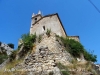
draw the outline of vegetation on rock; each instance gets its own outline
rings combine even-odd
[[[19,45],[17,50],[14,50],[10,56],[9,55],[10,61],[12,61],[16,58],[16,54],[17,55],[22,58],[23,56],[24,58],[25,54],[26,54],[30,51],[28,50],[32,50],[32,48],[34,44],[34,43],[36,40],[36,34],[32,35],[28,34],[24,34],[21,36],[22,42],[23,40],[22,44]],[[22,48],[20,47],[23,47],[21,51],[18,51]]]
[[[13,61],[15,59],[17,52],[17,50],[14,50],[10,56],[9,55],[10,61]]]
[[[68,69],[66,65],[65,67],[64,65],[60,63],[56,63],[58,68],[60,69],[62,75],[69,75]]]
[[[69,37],[64,38],[62,37],[56,36],[59,38],[60,38],[67,51],[74,57],[80,57],[81,54],[83,54],[85,59],[88,61],[96,62],[98,60],[96,58],[98,57],[92,53],[89,52],[84,49],[83,45],[79,42],[72,39],[69,39]]]
[[[36,34],[33,35],[32,33],[30,36],[29,32],[28,34],[23,34],[21,37],[22,40],[25,48],[30,49],[33,47],[33,44],[36,40]]]
[[[38,40],[39,44],[41,42],[42,38],[41,34],[40,36],[39,34]]]
[[[0,47],[0,63],[1,65],[8,57],[7,53],[5,51],[4,47]],[[0,46],[1,46],[2,42],[0,42]]]
[[[10,62],[6,64],[6,68],[9,69],[16,68],[16,64],[18,68],[19,66],[22,67],[25,65],[30,68],[28,65],[30,64],[34,65],[33,62],[34,61],[30,59],[34,59],[36,63],[37,59],[35,59],[36,56],[32,54],[30,57],[30,52],[31,54],[30,50],[31,52],[34,48],[36,44],[37,46],[36,39],[36,34],[32,35],[28,34],[23,34],[21,38],[22,39],[22,43],[18,46],[18,49],[13,51],[11,55],[9,56]],[[83,54],[85,59],[88,61],[92,61],[93,62],[97,61],[96,58],[97,58],[95,54],[94,56],[94,54],[87,51],[86,51],[81,43],[76,41],[72,39],[67,38],[69,37],[64,38],[62,37],[56,36],[58,39],[55,40],[59,42],[55,42],[60,44],[58,45],[61,45],[62,48],[64,46],[65,48],[64,49],[68,51],[73,57],[76,58],[81,56],[81,54]],[[60,70],[61,75],[68,75],[73,74],[71,75],[78,74],[76,71],[72,71],[75,70],[80,70],[77,68],[87,69],[85,70],[94,74],[92,71],[93,71],[91,63],[87,64],[86,62],[85,64],[77,61],[78,60],[74,59],[72,60],[70,65],[64,65],[60,62],[55,61],[53,62]],[[38,60],[44,59],[44,55],[46,54],[44,49],[43,47],[39,48],[40,52],[41,52],[40,55],[41,56],[43,56],[38,58],[42,58]],[[41,42],[42,37],[41,35],[37,37],[38,39],[37,41],[40,42]],[[0,64],[3,60],[1,62],[1,58],[5,59],[6,58],[5,54],[3,57],[3,55],[1,56],[0,54]],[[49,38],[49,36],[53,37],[52,36],[52,34],[50,36],[50,34],[51,30],[50,33],[48,30],[48,34],[46,33],[48,37],[47,38]],[[48,75],[54,75],[54,72],[52,71],[48,73],[50,74]],[[15,60],[17,56],[21,57],[17,60]],[[22,62],[23,64],[23,60],[25,64],[24,65],[20,65]],[[46,52],[48,51],[49,53],[49,51],[46,46]],[[28,56],[26,59],[27,54]],[[41,53],[44,52],[44,54]],[[17,73],[16,70],[15,73]],[[34,46],[34,42],[35,44]],[[47,54],[49,54],[48,52]],[[24,71],[23,73],[25,73]],[[83,74],[85,75],[85,73]],[[44,63],[44,60],[43,61]]]
[[[6,53],[0,53],[0,64],[2,64],[8,57]]]
[[[46,33],[48,37],[50,37],[51,29],[47,29],[47,32]]]

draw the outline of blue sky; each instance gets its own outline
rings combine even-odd
[[[87,50],[94,50],[94,54],[96,54],[98,58],[97,57],[98,61],[97,63],[100,63],[100,33],[99,35],[100,29],[100,14],[92,4],[87,0],[0,0],[0,41],[1,41],[5,43],[14,43],[15,45],[15,50],[17,47],[19,38],[20,38],[22,34],[27,33],[28,33],[30,28],[31,20],[32,13],[38,14],[38,10],[41,10],[43,14],[44,15],[56,13],[58,13],[66,31],[68,35],[79,35],[80,37],[80,41]],[[100,0],[91,0],[96,6],[100,11]]]

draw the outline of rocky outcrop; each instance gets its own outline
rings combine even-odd
[[[49,37],[48,36],[44,34],[42,37],[42,41],[40,43],[36,42],[35,45],[36,45],[35,52],[27,55],[26,58],[25,58],[23,63],[21,64],[16,65],[16,67],[14,68],[19,69],[23,69],[27,71],[29,71],[28,74],[29,75],[36,75],[34,74],[39,75],[48,75],[49,73],[53,73],[53,75],[61,75],[60,70],[57,66],[57,62],[58,64],[59,62],[65,65],[68,65],[71,61],[73,59],[69,53],[65,50],[64,51],[64,47],[57,41],[56,42],[56,38],[54,34],[50,34],[52,35]]]
[[[9,58],[6,60],[1,64],[0,65],[0,70],[5,67],[5,65],[9,62]]]
[[[6,44],[2,43],[0,47],[0,53],[6,52],[8,56],[9,55],[12,53],[13,49],[11,48]],[[2,48],[3,48],[3,49],[2,50]]]
[[[30,51],[32,52],[28,52],[24,58],[22,62],[18,63],[12,68],[10,69],[17,72],[13,72],[12,72],[13,74],[11,75],[63,75],[62,70],[65,71],[69,71],[67,72],[71,75],[79,75],[77,74],[84,75],[91,75],[95,74],[93,72],[97,72],[94,70],[96,69],[91,69],[91,64],[87,65],[83,57],[81,59],[77,58],[76,58],[77,60],[69,54],[65,48],[60,40],[61,39],[57,39],[54,33],[51,33],[49,37],[44,33],[42,36],[41,40],[42,41],[38,42],[38,38],[37,38],[35,43],[33,44],[35,44],[32,50]],[[23,48],[24,46],[22,45],[18,52],[16,53],[18,53],[16,57],[16,60],[18,60],[22,58],[20,55],[20,53],[23,53]],[[63,65],[63,67],[67,67],[65,68],[60,69],[58,65],[59,63]],[[94,68],[96,67],[97,68],[94,64]],[[100,67],[98,68],[99,70],[100,68]],[[74,59],[75,61],[73,61]],[[20,71],[18,72],[16,71]],[[92,72],[90,71],[94,71]]]

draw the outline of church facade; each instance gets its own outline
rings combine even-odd
[[[47,29],[49,29],[54,33],[55,33],[60,36],[65,37],[67,36],[71,39],[76,39],[74,40],[79,41],[79,36],[68,36],[61,21],[59,15],[57,13],[44,16],[43,17],[41,11],[39,11],[38,14],[34,14],[34,12],[31,19],[31,23],[30,34],[32,34],[36,33],[36,35],[40,35],[44,33],[46,33]]]

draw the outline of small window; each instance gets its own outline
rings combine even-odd
[[[37,20],[37,18],[34,19]]]
[[[45,26],[43,26],[44,31],[45,30]]]

